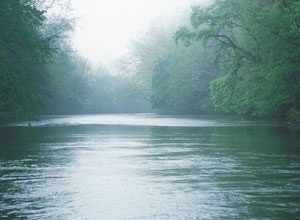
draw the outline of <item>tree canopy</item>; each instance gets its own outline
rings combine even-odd
[[[255,0],[251,1],[241,0],[215,0],[213,4],[205,8],[198,6],[193,7],[191,17],[191,29],[184,27],[178,30],[175,35],[175,41],[181,41],[188,47],[192,41],[200,41],[206,46],[214,49],[216,66],[219,70],[217,78],[210,83],[211,99],[218,111],[266,117],[290,118],[299,120],[300,104],[300,65],[300,32],[299,28],[300,20],[300,2],[291,0]]]
[[[47,96],[47,92],[44,88],[48,74],[45,68],[45,64],[49,62],[55,50],[50,44],[54,40],[54,36],[44,36],[41,29],[45,20],[44,12],[37,9],[34,1],[30,0],[17,1],[3,0],[0,4],[0,77],[0,117],[9,113],[16,114],[25,117],[32,117],[38,112],[40,103],[43,101],[43,97]]]
[[[2,0],[0,10],[0,118],[10,117],[28,119],[38,118],[38,114],[65,114],[135,112],[150,111],[150,104],[155,112],[174,114],[210,114],[218,112],[228,114],[237,114],[268,118],[276,118],[300,121],[300,1],[288,0],[215,0],[208,6],[196,5],[192,7],[189,22],[182,14],[171,21],[155,23],[139,38],[132,41],[129,53],[120,60],[114,73],[106,68],[93,66],[73,49],[70,37],[76,20],[72,16],[51,14],[51,8],[56,4],[61,5],[68,4],[67,0],[46,1],[36,0]]]

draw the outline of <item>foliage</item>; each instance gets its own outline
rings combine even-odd
[[[184,114],[206,114],[214,112],[212,104],[210,100],[209,83],[216,76],[215,72],[211,66],[212,54],[210,49],[205,50],[199,43],[193,43],[193,47],[187,48],[180,44],[176,45],[173,40],[172,36],[178,25],[178,22],[161,22],[158,24],[154,24],[144,36],[137,40],[132,45],[132,51],[131,60],[136,62],[129,62],[129,66],[136,66],[132,71],[133,80],[136,82],[136,94],[145,99],[150,100],[153,109],[161,113]],[[180,16],[179,21],[183,21],[186,19]],[[143,93],[147,90],[147,94]]]
[[[74,51],[68,50],[60,50],[53,59],[52,63],[48,65],[48,70],[50,74],[50,77],[48,85],[50,96],[47,100],[47,103],[43,106],[42,111],[43,114],[77,114],[83,112],[87,103],[87,98],[89,90],[89,86],[87,78],[91,68],[87,61],[77,56]]]
[[[146,103],[137,100],[130,92],[131,78],[112,76],[110,72],[95,70],[86,60],[81,57],[72,49],[70,37],[74,24],[74,18],[65,10],[69,8],[68,0],[21,0],[2,0],[0,10],[0,119],[8,117],[16,117],[24,119],[38,119],[39,114],[69,114],[92,113],[125,112],[149,111],[146,107]]]
[[[225,113],[233,113],[263,117],[279,118],[300,121],[300,2],[292,0],[216,0],[208,7],[193,6],[190,25],[185,22],[185,17],[173,18],[176,22],[154,24],[146,33],[136,40],[132,41],[131,52],[120,61],[118,75],[104,68],[95,69],[72,49],[70,37],[74,24],[74,19],[66,14],[58,15],[54,13],[58,10],[48,11],[55,4],[66,4],[67,0],[44,1],[34,0],[1,0],[0,7],[0,118],[15,117],[30,119],[37,118],[39,113],[52,114],[104,113],[117,112],[136,112],[149,111],[149,102],[157,112],[177,114],[208,114],[217,111]],[[186,25],[178,30],[179,24]]]
[[[210,99],[209,82],[215,78],[215,73],[210,64],[211,54],[207,51],[205,51],[201,45],[194,43],[192,47],[186,48],[182,45],[174,46],[165,60],[159,60],[154,64],[152,87],[152,95],[151,99],[153,108],[157,109],[162,112],[168,113],[185,114],[207,114],[213,112],[213,107]]]
[[[134,95],[131,90],[133,86],[132,78],[119,75],[113,75],[109,70],[104,67],[99,67],[93,70],[89,78],[90,82],[89,83],[90,89],[88,93],[88,103],[86,109],[87,113],[130,113],[149,112],[150,110],[149,106],[147,102],[140,99]]]
[[[36,116],[41,102],[46,95],[44,86],[47,82],[47,72],[43,65],[48,62],[55,51],[51,46],[52,36],[44,37],[40,30],[45,20],[44,11],[38,10],[35,6],[34,1],[28,0],[19,1],[13,0],[3,0],[0,4],[0,81],[0,117],[10,114],[14,114],[24,118],[31,118]]]
[[[201,41],[205,46],[215,48],[215,63],[219,70],[218,78],[211,82],[212,100],[217,110],[227,112],[265,117],[275,117],[286,118],[292,112],[300,112],[300,67],[300,32],[299,28],[300,20],[299,1],[279,0],[255,0],[251,1],[241,0],[215,0],[213,4],[206,8],[198,7],[193,8],[191,17],[192,31],[185,27],[178,30],[175,35],[175,41],[182,40],[186,46],[190,45],[192,41]]]

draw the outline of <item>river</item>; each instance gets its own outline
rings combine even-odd
[[[296,126],[288,126],[282,123],[250,120],[238,117],[208,116],[163,116],[152,114],[135,114],[117,115],[43,116],[39,122],[23,122],[7,124],[0,127],[0,219],[73,219],[133,220],[160,219],[300,219],[300,129]]]

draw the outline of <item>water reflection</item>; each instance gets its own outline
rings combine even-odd
[[[300,140],[298,127],[290,128],[275,124],[270,124],[263,122],[251,122],[243,120],[218,118],[205,119],[217,124],[220,119],[220,126],[186,126],[190,120],[198,120],[199,125],[202,118],[170,117],[160,122],[178,124],[186,120],[185,126],[174,126],[161,124],[157,126],[146,126],[87,123],[84,115],[82,124],[72,125],[72,122],[55,126],[56,118],[45,118],[45,121],[52,121],[51,126],[34,125],[33,127],[18,126],[0,127],[0,216],[5,219],[150,219],[216,219],[267,218],[286,219],[299,217],[300,197]],[[158,116],[142,115],[118,116],[114,120],[111,115],[105,121],[129,121],[135,117],[144,124],[149,124]],[[59,119],[75,121],[73,117],[60,117]]]
[[[120,125],[143,126],[175,127],[212,127],[235,126],[254,126],[252,125],[269,126],[282,125],[282,124],[273,122],[263,121],[253,121],[238,117],[233,116],[224,118],[223,116],[191,116],[185,117],[173,115],[171,116],[164,115],[146,114],[105,114],[101,115],[87,115],[65,116],[47,116],[41,117],[41,120],[37,121],[28,121],[17,123],[10,123],[5,126],[16,126],[25,127],[29,125],[34,127],[65,126],[88,125]]]

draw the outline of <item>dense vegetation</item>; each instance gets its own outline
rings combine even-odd
[[[196,42],[192,43],[191,47],[185,47],[181,44],[176,45],[172,37],[178,26],[187,23],[185,16],[180,15],[178,21],[180,22],[161,21],[155,24],[139,39],[132,42],[132,46],[131,53],[128,59],[133,61],[130,65],[135,67],[132,74],[139,84],[138,85],[141,90],[135,89],[152,103],[152,108],[161,113],[176,114],[207,114],[214,113],[214,108],[210,99],[209,83],[216,78],[216,71],[213,67],[213,52],[208,48],[204,48],[201,43]]]
[[[48,76],[45,65],[54,53],[54,48],[50,46],[55,36],[47,36],[43,33],[42,26],[46,19],[43,12],[38,9],[33,1],[19,1],[1,0],[0,15],[0,91],[0,117],[6,116],[9,113],[14,113],[31,118],[38,110],[40,104],[47,95],[47,91],[44,86],[46,84]]]
[[[192,26],[190,30],[185,27],[180,29],[175,36],[176,41],[182,40],[187,47],[193,41],[200,41],[207,47],[214,49],[215,63],[218,70],[218,76],[210,84],[211,98],[216,110],[228,113],[236,113],[263,117],[288,118],[294,120],[300,120],[300,14],[300,1],[288,0],[215,0],[211,6],[205,8],[197,7],[192,8],[191,21]]]
[[[38,118],[39,114],[66,114],[146,111],[146,105],[140,102],[128,91],[130,80],[125,77],[112,76],[108,70],[93,67],[72,49],[70,37],[74,24],[74,20],[64,8],[68,8],[68,1],[60,0],[53,1],[41,0],[3,0],[0,4],[0,119],[9,117],[27,119]],[[56,9],[51,11],[52,7]]]
[[[300,2],[292,0],[215,0],[208,6],[193,6],[189,24],[183,17],[179,19],[183,25],[179,22],[166,25],[157,25],[149,31],[145,37],[136,43],[133,51],[134,59],[139,61],[137,75],[144,75],[144,79],[151,87],[148,93],[153,108],[160,112],[186,114],[201,114],[218,112],[222,113],[237,114],[260,117],[294,120],[300,121]],[[176,44],[172,43],[172,34]],[[185,27],[176,29],[180,25]]]
[[[55,4],[67,4],[62,0],[51,1],[50,6],[47,1],[35,0],[2,0],[0,10],[0,118],[9,117],[36,118],[40,114],[61,114],[139,112],[149,111],[149,103],[156,112],[176,114],[209,114],[218,112],[272,118],[279,118],[300,121],[300,2],[292,0],[215,0],[208,6],[193,6],[189,21],[187,18],[188,12],[173,18],[169,21],[161,21],[152,25],[150,29],[139,38],[131,41],[131,51],[116,64],[117,73],[112,74],[106,67],[93,67],[72,49],[70,37],[74,23],[73,17],[66,14],[59,16],[46,13]]]

